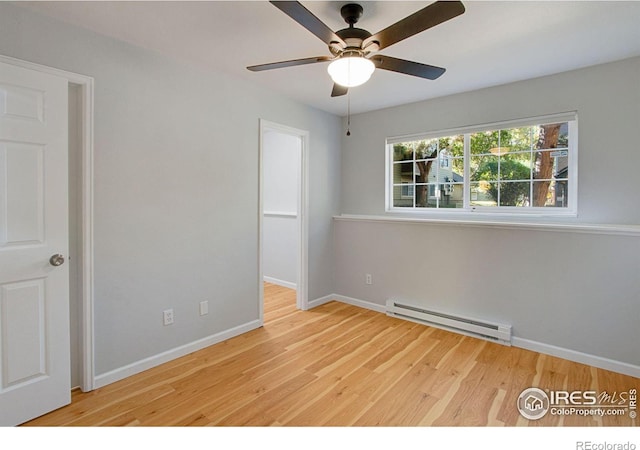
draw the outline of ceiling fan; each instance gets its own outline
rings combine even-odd
[[[362,84],[367,81],[376,68],[433,80],[439,77],[445,72],[444,68],[434,66],[378,54],[377,52],[405,39],[449,20],[465,12],[464,5],[459,1],[437,1],[373,35],[366,30],[354,27],[363,14],[363,6],[353,3],[345,4],[340,11],[342,17],[350,27],[334,32],[299,2],[295,1],[271,1],[271,3],[293,19],[328,45],[331,56],[320,56],[256,65],[246,67],[253,72],[323,62],[331,62],[328,71],[334,82],[331,97],[346,95],[348,88]]]

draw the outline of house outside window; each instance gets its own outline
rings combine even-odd
[[[577,116],[575,112],[550,116],[491,124],[425,134],[387,139],[387,212],[474,212],[509,214],[574,215],[577,211]]]

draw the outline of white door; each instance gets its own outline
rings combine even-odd
[[[68,254],[68,111],[68,82],[62,78],[6,64],[0,62],[0,426],[16,425],[70,403],[69,291]],[[58,254],[66,260],[53,257]]]

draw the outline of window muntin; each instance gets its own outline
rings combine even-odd
[[[463,211],[511,213],[575,214],[575,181],[577,121],[574,114],[572,119],[565,114],[562,118],[530,119],[533,125],[507,124],[479,127],[468,131],[394,140],[386,146],[392,156],[389,161],[392,181],[387,210],[392,211],[456,210]]]

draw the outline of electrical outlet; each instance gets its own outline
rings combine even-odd
[[[365,277],[365,282],[367,285],[371,285],[373,284],[372,279],[372,275],[370,274],[366,274]]]
[[[208,301],[201,301],[199,305],[199,312],[201,316],[209,314],[208,313]]]
[[[163,310],[163,324],[166,326],[174,323],[174,313],[173,309]]]

